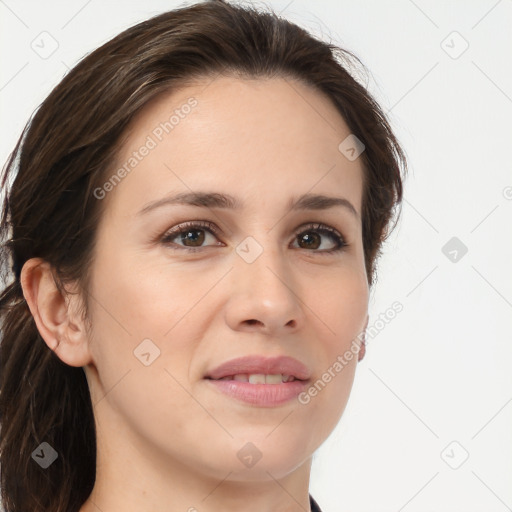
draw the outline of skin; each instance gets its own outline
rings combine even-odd
[[[120,166],[141,146],[156,127],[192,96],[199,102],[105,198],[106,210],[98,229],[89,294],[92,331],[88,332],[78,312],[79,296],[62,297],[52,281],[49,265],[36,258],[28,261],[22,270],[22,287],[40,333],[50,348],[69,366],[83,366],[90,388],[96,422],[98,451],[96,485],[80,512],[201,511],[310,511],[308,492],[312,455],[337,425],[348,401],[358,360],[357,354],[306,406],[295,400],[274,408],[244,404],[211,389],[203,378],[207,371],[232,358],[253,354],[293,356],[309,366],[315,383],[367,326],[369,292],[364,259],[361,218],[363,171],[361,158],[349,162],[337,147],[351,132],[328,98],[300,82],[279,78],[251,80],[222,77],[157,97],[136,118],[117,160]],[[184,205],[168,205],[137,216],[142,207],[167,195],[192,191],[211,191],[233,195],[244,204],[240,211]],[[193,231],[193,236],[206,236],[197,252],[188,252],[179,235],[173,239],[176,249],[159,241],[169,229],[186,221],[211,221],[223,234]],[[324,211],[291,211],[287,203],[308,192],[346,198],[356,209],[358,217],[339,205]],[[300,227],[311,222],[321,222],[339,231],[349,245],[338,253],[327,253],[337,243],[329,234],[320,232],[317,245],[308,245],[299,234],[315,230]],[[255,262],[247,263],[235,249],[249,235],[264,249]],[[151,339],[161,354],[147,367],[133,353],[143,339]],[[263,454],[260,460],[250,468],[241,463],[236,453],[249,441]]]

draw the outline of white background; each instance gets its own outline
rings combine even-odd
[[[381,103],[407,153],[411,170],[406,181],[402,220],[385,247],[385,256],[380,260],[378,281],[370,303],[370,325],[397,300],[404,310],[368,341],[367,357],[359,365],[352,394],[340,424],[315,456],[310,490],[325,512],[424,512],[428,511],[501,512],[512,509],[512,281],[510,267],[512,260],[512,122],[512,1],[376,0],[352,1],[268,0],[275,11],[320,36],[354,52],[370,70],[369,89]],[[1,73],[0,80],[1,125],[0,156],[4,163],[29,116],[78,59],[132,24],[186,3],[166,0],[124,1],[28,1],[0,0]],[[44,60],[32,48],[44,30],[59,44],[55,52]],[[454,263],[441,250],[455,236],[469,251]]]

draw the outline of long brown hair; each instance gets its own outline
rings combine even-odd
[[[50,350],[40,335],[25,300],[20,283],[20,270],[28,259],[39,256],[51,264],[57,284],[64,294],[66,282],[78,282],[87,319],[87,292],[97,225],[106,203],[98,200],[92,192],[107,180],[129,121],[157,94],[187,85],[192,79],[228,75],[252,78],[280,77],[298,79],[328,96],[345,120],[352,133],[363,142],[364,186],[362,204],[362,231],[368,282],[372,286],[381,246],[391,231],[389,227],[402,199],[402,176],[406,170],[406,159],[380,107],[362,85],[347,71],[353,65],[362,66],[352,54],[334,45],[316,39],[301,28],[271,12],[231,5],[222,0],[212,0],[167,12],[129,28],[81,60],[54,89],[27,124],[2,172],[1,182],[5,195],[0,224],[2,274],[5,284],[0,299],[0,409],[1,435],[0,448],[1,496],[5,512],[77,512],[91,493],[95,481],[96,443],[93,409],[83,368],[67,366]],[[47,469],[36,463],[35,451],[45,441],[59,456]]]

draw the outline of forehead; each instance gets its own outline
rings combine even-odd
[[[349,161],[338,147],[351,134],[348,126],[329,98],[310,86],[291,78],[246,79],[223,76],[215,79],[205,79],[177,90],[161,94],[147,105],[133,121],[128,131],[128,136],[117,158],[116,167],[125,166],[135,153],[146,145],[145,156],[137,161],[114,195],[118,195],[122,189],[129,194],[143,196],[150,200],[165,192],[180,192],[207,188],[237,196],[249,197],[252,189],[268,197],[278,189],[285,199],[307,192],[320,193],[333,192],[334,187],[349,196],[359,211],[362,191],[362,160]]]
[[[130,131],[134,136],[151,133],[158,139],[172,131],[175,139],[185,130],[178,125],[186,125],[187,135],[200,134],[202,143],[211,140],[220,143],[220,137],[228,135],[241,140],[244,136],[259,134],[261,143],[268,137],[275,141],[302,140],[306,139],[315,142],[324,141],[324,146],[337,142],[340,137],[350,132],[344,120],[329,97],[317,89],[289,77],[244,79],[230,76],[222,76],[216,78],[197,80],[191,84],[171,92],[163,92],[147,104],[132,124]]]

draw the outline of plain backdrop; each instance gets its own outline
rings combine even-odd
[[[407,179],[401,221],[385,247],[379,266],[379,278],[370,301],[370,323],[379,332],[369,338],[366,358],[359,364],[350,400],[338,427],[315,455],[310,490],[325,512],[442,512],[502,512],[512,509],[512,271],[512,122],[512,1],[380,0],[273,0],[252,3],[262,7],[267,5],[314,34],[354,52],[370,71],[368,87],[388,114],[393,127],[409,158],[410,172]],[[64,75],[82,57],[125,28],[162,11],[192,3],[166,0],[108,1],[90,0],[56,1],[0,0],[1,75],[0,80],[0,157],[5,162],[27,119]],[[376,320],[398,300],[404,309],[383,327]]]

